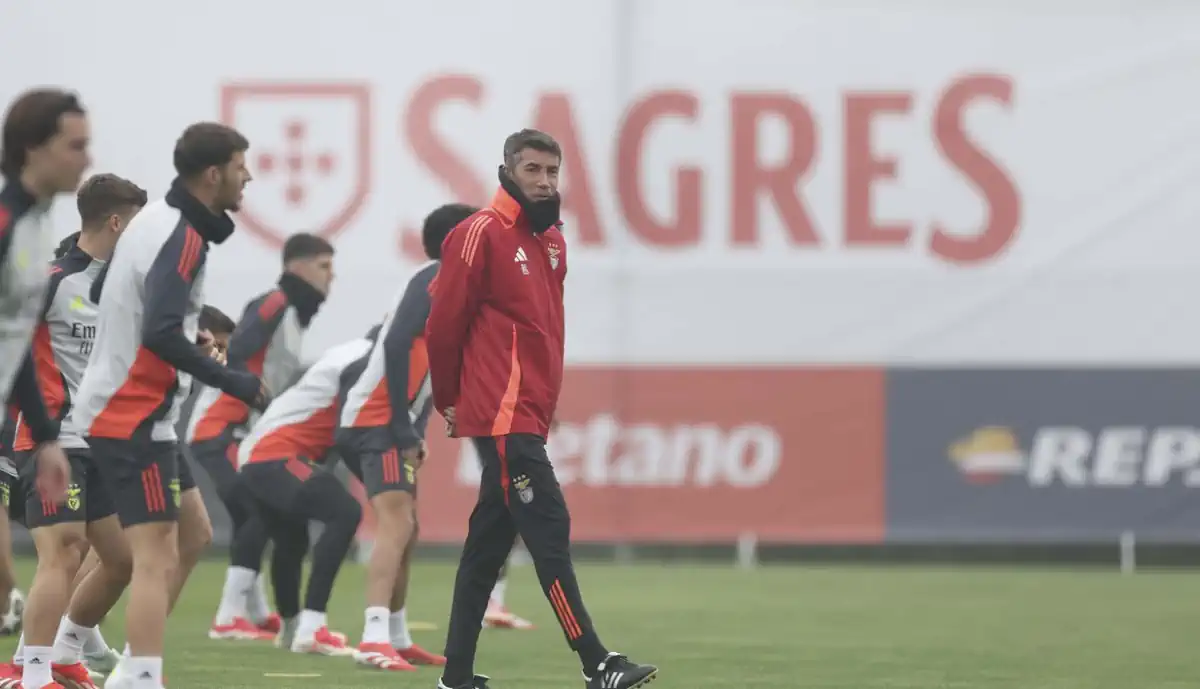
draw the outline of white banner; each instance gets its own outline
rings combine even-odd
[[[10,2],[0,28],[1,96],[44,82],[79,89],[92,113],[98,170],[125,174],[157,194],[167,187],[173,141],[188,123],[223,118],[250,137],[253,174],[238,235],[212,257],[211,301],[233,312],[272,281],[279,241],[293,231],[314,230],[336,240],[340,275],[333,298],[315,325],[314,347],[325,347],[378,322],[391,294],[417,264],[413,232],[427,210],[446,201],[489,199],[504,136],[525,125],[540,126],[560,137],[566,151],[564,186],[572,263],[568,286],[568,355],[575,363],[1180,363],[1200,353],[1200,320],[1194,312],[1200,239],[1200,4],[1146,1],[1134,15],[1104,3],[954,2],[816,2],[640,0],[579,3],[448,1],[414,7],[368,0],[213,0],[198,6],[152,0]],[[63,235],[73,228],[73,211],[63,203]]]

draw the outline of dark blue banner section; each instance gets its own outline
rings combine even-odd
[[[1200,541],[1200,370],[956,370],[895,370],[888,373],[887,394],[886,538],[891,541],[1083,541],[1116,540],[1126,530],[1145,540]]]

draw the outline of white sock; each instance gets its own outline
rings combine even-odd
[[[108,653],[110,649],[98,626],[94,626],[90,628],[89,633],[85,638],[83,649],[85,655],[95,656]]]
[[[267,598],[263,576],[260,574],[255,577],[254,585],[247,596],[246,603],[246,610],[250,620],[257,624],[261,624],[265,622],[270,614],[270,607]]]
[[[14,652],[13,661],[13,665],[22,666],[24,662],[24,637],[23,632],[19,635],[18,643]]]
[[[51,660],[52,648],[45,647],[25,646],[24,651],[25,662],[23,667],[22,682],[23,687],[30,689],[40,689],[53,681],[51,673]]]
[[[391,645],[397,649],[406,649],[413,646],[413,642],[407,625],[406,610],[402,609],[390,614],[389,621],[389,629]]]
[[[385,644],[389,642],[389,613],[388,607],[374,606],[366,608],[364,629],[362,637],[362,643],[374,643]]]
[[[53,655],[55,663],[67,665],[78,663],[82,660],[83,649],[86,642],[92,635],[92,628],[83,627],[72,622],[68,617],[64,617],[60,625],[55,638]]]
[[[129,670],[133,680],[131,685],[133,689],[162,689],[162,673],[163,661],[161,657],[151,657],[139,656],[130,658]]]
[[[130,645],[127,642],[123,650],[122,654],[124,658],[128,658],[132,657]]]
[[[318,612],[310,610],[302,610],[299,616],[296,638],[301,639],[307,639],[312,637],[318,629],[326,625],[326,614],[322,612]]]
[[[254,588],[257,573],[247,568],[230,566],[227,570],[226,578],[215,622],[219,625],[230,625],[235,617],[247,617],[246,602]]]
[[[507,582],[507,577],[500,577],[497,581],[490,595],[490,602],[496,607],[503,607],[505,603],[505,598]]]

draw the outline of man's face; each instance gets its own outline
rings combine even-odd
[[[246,164],[244,152],[235,152],[229,163],[218,169],[216,204],[222,209],[236,212],[240,207],[242,201],[244,188],[252,178]]]
[[[515,164],[509,168],[510,175],[524,195],[530,200],[536,202],[552,198],[557,192],[560,165],[561,161],[559,157],[552,153],[526,148],[517,154]]]
[[[330,253],[292,261],[288,269],[324,295],[328,295],[334,278],[333,257]]]
[[[67,193],[77,189],[85,172],[92,162],[89,154],[90,130],[86,116],[75,113],[67,113],[60,116],[57,133],[43,145],[28,151],[27,163],[35,176],[44,187],[44,192]]]

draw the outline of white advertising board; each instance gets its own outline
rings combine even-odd
[[[526,125],[547,128],[565,145],[566,233],[573,246],[568,289],[568,359],[577,364],[740,364],[1175,363],[1192,361],[1200,350],[1195,295],[1200,294],[1200,89],[1200,4],[1146,2],[1135,15],[1110,3],[952,2],[773,2],[769,0],[570,2],[455,0],[417,5],[366,0],[215,0],[199,5],[149,0],[8,2],[0,28],[0,95],[7,99],[33,84],[58,84],[79,90],[93,115],[96,169],[126,175],[158,194],[170,183],[170,147],[187,123],[223,118],[250,137],[253,174],[238,234],[211,257],[210,301],[233,312],[272,282],[279,239],[298,230],[317,230],[336,241],[340,279],[310,343],[320,349],[372,325],[416,264],[411,233],[429,209],[448,200],[487,201],[505,135]],[[69,202],[59,210],[64,234],[74,228]]]

